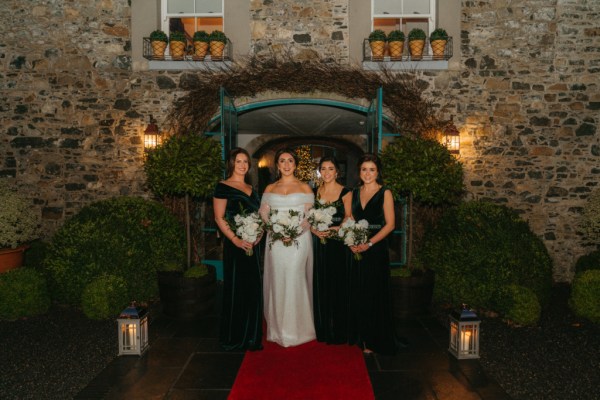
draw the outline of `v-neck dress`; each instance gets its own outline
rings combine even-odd
[[[351,289],[351,307],[356,313],[355,318],[352,322],[354,330],[356,343],[363,345],[368,349],[380,354],[395,354],[397,350],[397,340],[394,328],[390,290],[390,278],[388,242],[387,238],[375,244],[368,250],[362,253],[362,260],[356,261],[352,256],[348,258],[352,274]],[[360,199],[360,188],[353,189],[352,206],[352,216],[357,221],[365,219],[369,222],[370,237],[374,236],[385,224],[384,207],[384,194],[387,188],[382,187],[367,203],[363,209]]]
[[[346,259],[347,248],[341,240],[327,239],[326,243],[322,244],[320,238],[313,234],[314,265],[313,274],[313,307],[315,328],[318,341],[334,344],[348,343],[348,326],[348,266]],[[351,191],[344,187],[336,201],[330,204],[336,208],[336,212],[333,217],[333,226],[338,226],[343,222],[345,211],[342,198]],[[316,199],[315,204],[320,200]]]
[[[260,265],[262,254],[260,246],[255,246],[252,256],[247,256],[245,251],[235,246],[229,239],[225,238],[223,248],[223,297],[219,340],[222,347],[227,350],[256,350],[262,348],[262,324],[263,312],[262,289],[262,279]],[[240,190],[220,182],[216,186],[213,197],[227,200],[225,215],[226,220],[233,221],[235,215],[240,213],[243,208],[247,213],[258,211],[260,204],[260,198],[255,190],[249,195]]]

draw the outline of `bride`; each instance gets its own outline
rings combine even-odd
[[[264,279],[263,283],[264,311],[267,327],[267,340],[285,347],[294,346],[314,340],[316,336],[313,322],[312,293],[312,240],[308,224],[305,219],[303,223],[304,231],[296,240],[294,244],[287,246],[280,240],[271,242],[271,234],[268,235],[265,251]],[[295,210],[305,214],[314,202],[313,192],[309,185],[298,180],[294,175],[298,160],[291,149],[281,149],[276,153],[275,158],[279,179],[274,183],[267,186],[262,198],[261,215],[266,221],[271,210]]]

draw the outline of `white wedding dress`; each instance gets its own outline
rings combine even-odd
[[[267,327],[267,340],[277,343],[284,347],[296,346],[316,339],[313,317],[312,295],[313,275],[313,263],[312,240],[310,230],[307,229],[301,236],[297,238],[297,243],[286,248],[281,241],[276,241],[270,246],[270,235],[267,236],[265,255],[263,288],[264,300],[264,311]],[[285,210],[292,209],[306,213],[306,209],[314,203],[314,194],[294,193],[287,195],[271,193],[264,193],[262,199],[262,203],[269,205],[271,210]]]

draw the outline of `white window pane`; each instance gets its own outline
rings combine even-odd
[[[194,0],[167,0],[167,13],[171,14],[184,13],[194,13]]]
[[[427,0],[404,0],[404,14],[430,14],[429,6],[431,1]]]
[[[374,0],[374,14],[402,14],[402,0]]]
[[[222,13],[222,0],[195,0],[196,8],[196,13]]]

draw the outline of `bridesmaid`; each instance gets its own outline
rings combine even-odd
[[[318,341],[334,344],[348,343],[347,327],[348,321],[348,284],[347,280],[348,270],[345,260],[346,249],[342,241],[328,239],[325,244],[321,244],[321,238],[326,238],[337,230],[342,221],[351,214],[351,190],[341,185],[337,181],[339,166],[335,158],[331,157],[324,157],[320,160],[319,167],[322,183],[315,192],[315,207],[333,206],[337,209],[333,219],[333,224],[329,231],[321,232],[311,228],[314,235],[313,242],[314,255],[313,290],[313,305],[315,329]]]
[[[350,257],[353,277],[357,277],[356,296],[351,295],[351,299],[358,299],[350,307],[358,312],[356,321],[358,333],[358,342],[366,353],[374,352],[382,354],[394,355],[397,351],[398,342],[394,329],[390,290],[390,283],[389,256],[387,239],[389,234],[394,230],[395,224],[394,205],[392,192],[383,185],[381,165],[379,158],[373,154],[365,154],[359,159],[358,166],[360,181],[359,187],[352,191],[352,216],[357,221],[365,218],[369,224],[369,239],[367,243],[349,247],[353,253],[361,253],[362,259],[357,261]]]
[[[223,300],[220,333],[220,345],[227,350],[262,350],[262,278],[260,268],[261,251],[256,246],[261,239],[252,244],[237,237],[227,221],[233,221],[234,216],[240,212],[242,208],[248,213],[258,211],[260,204],[259,196],[249,183],[248,173],[251,166],[250,156],[246,150],[239,148],[233,148],[229,154],[226,169],[227,178],[216,185],[213,201],[215,220],[217,225],[225,237],[223,249],[223,263],[224,267],[223,288]],[[254,248],[253,255],[247,256],[245,251]]]

